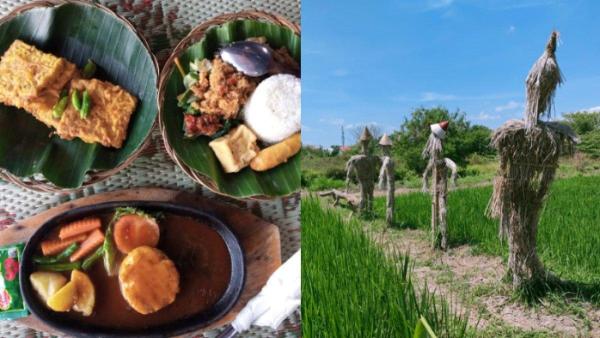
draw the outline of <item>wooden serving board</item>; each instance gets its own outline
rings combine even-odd
[[[136,188],[138,189],[123,190],[97,194],[68,202],[21,221],[7,229],[0,232],[0,245],[22,242],[26,242],[33,233],[47,220],[65,211],[82,206],[112,201],[158,201],[175,203],[188,206],[207,211],[224,221],[238,237],[245,255],[246,273],[246,281],[240,298],[231,311],[220,320],[211,325],[207,330],[225,325],[232,321],[250,299],[256,295],[266,283],[271,274],[281,265],[281,257],[280,236],[278,227],[259,218],[248,211],[186,192],[156,188]],[[37,319],[34,315],[16,320],[36,330],[56,334],[60,334]]]

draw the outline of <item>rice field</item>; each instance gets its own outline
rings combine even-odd
[[[552,186],[541,217],[538,233],[538,252],[542,261],[548,269],[563,279],[584,284],[595,292],[594,301],[600,301],[600,190],[600,176],[588,176],[556,180]],[[474,246],[475,250],[484,254],[507,256],[507,245],[500,243],[497,236],[498,222],[485,217],[484,213],[492,191],[491,187],[465,189],[450,192],[448,202],[448,213],[449,239],[451,245],[469,244]],[[428,230],[430,226],[431,200],[429,194],[419,193],[412,193],[397,197],[395,216],[399,226],[419,228]],[[374,204],[377,216],[384,215],[385,199],[377,198]]]
[[[365,234],[357,221],[344,221],[338,212],[330,209],[323,210],[318,199],[308,198],[302,201],[303,252],[302,263],[302,301],[303,335],[307,337],[413,337],[420,316],[424,317],[438,337],[463,337],[467,335],[466,319],[453,314],[448,303],[423,289],[418,289],[412,284],[410,264],[408,257],[400,255],[388,258]]]

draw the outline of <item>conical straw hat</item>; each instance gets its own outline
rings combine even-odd
[[[365,127],[361,135],[359,140],[362,141],[367,141],[373,138],[370,132],[367,127]]]
[[[434,133],[438,138],[442,139],[446,136],[446,132],[448,128],[449,122],[447,121],[441,121],[441,122],[430,125],[430,128],[433,134]]]
[[[388,135],[384,133],[384,134],[381,138],[379,142],[379,145],[386,146],[390,146],[392,145],[392,141],[391,140],[388,136]]]

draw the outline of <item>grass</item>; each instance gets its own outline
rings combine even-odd
[[[327,190],[334,188],[339,188],[344,185],[343,176],[338,173],[344,171],[345,164],[349,157],[348,153],[339,156],[329,157],[323,157],[308,153],[310,154],[303,155],[302,163],[303,181],[303,187],[308,190],[313,191]],[[463,187],[478,186],[492,183],[493,178],[496,174],[498,166],[497,160],[493,158],[485,158],[481,157],[464,167],[459,167],[459,177],[457,181],[458,185]],[[561,159],[557,174],[558,178],[566,178],[584,175],[598,175],[600,172],[600,159],[591,158],[580,153],[578,156]],[[396,182],[396,187],[413,188],[420,188],[422,184],[421,177],[421,173],[417,173],[410,171],[405,171],[402,176],[405,178]],[[401,170],[401,163],[396,162],[397,170]],[[332,177],[332,172],[338,174]]]
[[[356,220],[344,221],[340,213],[333,210],[323,210],[318,199],[305,197],[302,202],[303,246],[302,271],[302,302],[303,334],[307,337],[412,337],[419,317],[423,315],[439,337],[462,337],[467,335],[466,318],[453,314],[447,302],[428,292],[426,288],[417,290],[411,280],[411,271],[408,257],[399,255],[388,257],[364,234],[360,223]]]
[[[600,209],[598,205],[600,180],[599,176],[560,178],[553,185],[540,221],[538,232],[538,253],[542,261],[548,269],[562,278],[570,281],[573,288],[590,294],[594,303],[600,303]],[[484,213],[492,191],[492,187],[482,187],[464,189],[451,192],[448,199],[448,209],[449,239],[451,245],[471,244],[476,252],[507,257],[507,243],[501,244],[497,237],[498,221],[485,218]],[[429,194],[419,193],[411,193],[397,198],[395,218],[401,226],[429,229],[431,200]],[[374,204],[376,216],[384,215],[385,200],[377,197]]]

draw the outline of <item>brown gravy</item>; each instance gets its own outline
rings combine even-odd
[[[231,262],[229,253],[224,242],[217,232],[202,222],[192,218],[169,214],[165,214],[164,218],[158,221],[161,227],[161,236],[158,246],[175,264],[180,276],[180,290],[172,304],[152,314],[144,315],[138,313],[130,307],[121,294],[119,285],[118,276],[110,277],[106,274],[102,261],[99,261],[87,272],[95,287],[96,299],[92,316],[84,317],[80,313],[72,311],[64,314],[68,318],[78,321],[82,325],[89,324],[100,327],[109,327],[115,329],[134,329],[149,328],[199,314],[212,308],[224,293],[229,283],[231,272]],[[111,214],[103,218],[104,230]]]

